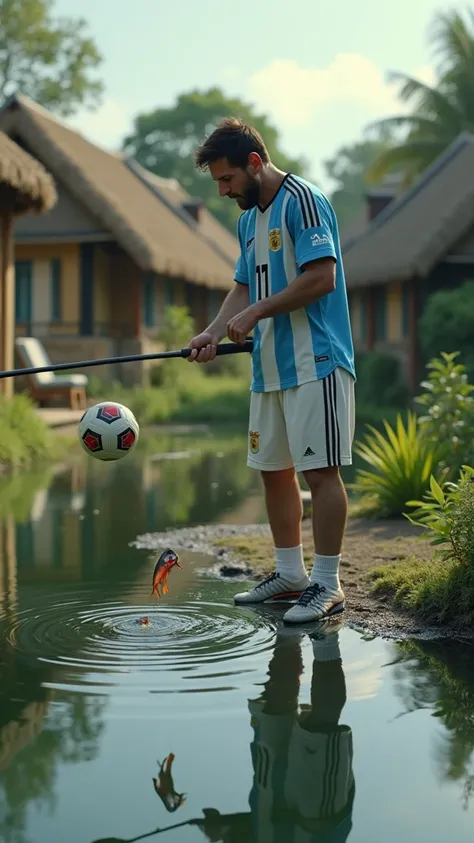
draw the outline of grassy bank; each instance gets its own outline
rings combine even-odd
[[[429,561],[423,561],[413,557],[395,565],[374,568],[368,576],[372,584],[372,593],[390,597],[394,604],[402,609],[407,610],[420,620],[432,624],[455,624],[461,627],[471,627],[474,619],[474,572],[452,561],[446,562],[436,557]]]
[[[33,404],[26,395],[15,395],[11,401],[6,401],[0,396],[0,469],[5,470],[30,466],[37,463],[60,457],[63,451],[63,443],[55,439],[54,434],[37,413]]]
[[[415,557],[401,564],[375,568],[370,574],[374,593],[389,595],[395,604],[412,612],[421,619],[440,624],[447,622],[462,625],[471,625],[474,618],[474,470],[466,465],[461,472],[457,483],[445,482],[440,485],[431,475],[430,490],[420,501],[407,501],[407,509],[413,508],[406,516],[412,524],[422,527],[433,548],[433,557],[423,563]]]

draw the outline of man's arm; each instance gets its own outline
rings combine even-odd
[[[234,287],[227,295],[216,317],[204,331],[192,339],[188,346],[193,350],[188,358],[189,363],[195,361],[202,363],[209,362],[216,358],[217,345],[228,332],[227,327],[230,321],[238,314],[248,309],[249,305],[249,290],[247,285],[242,283],[235,283]]]
[[[247,285],[242,283],[237,282],[224,300],[218,313],[215,318],[206,330],[209,333],[214,337],[216,342],[220,342],[227,334],[227,324],[233,317],[249,306],[249,289]]]
[[[298,309],[303,308],[331,292],[335,289],[335,260],[329,257],[309,262],[304,266],[302,274],[292,281],[287,288],[280,292],[260,301],[255,304],[255,310],[258,320],[290,312]]]
[[[301,273],[283,290],[251,305],[246,311],[230,320],[227,330],[228,337],[235,342],[244,342],[245,338],[260,320],[287,313],[307,306],[322,297],[334,291],[336,282],[336,265],[337,257],[333,240],[333,230],[335,226],[334,212],[327,201],[308,186],[304,185],[295,190],[288,204],[287,224],[294,244],[296,261]]]

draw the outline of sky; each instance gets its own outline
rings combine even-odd
[[[312,179],[324,190],[331,189],[322,164],[341,146],[359,140],[370,121],[404,112],[395,87],[387,82],[387,72],[397,70],[431,83],[436,77],[429,37],[435,14],[450,7],[431,0],[399,0],[394,4],[383,0],[330,0],[238,0],[236,4],[215,0],[132,0],[56,0],[56,14],[84,17],[104,59],[101,70],[106,89],[101,107],[93,112],[82,109],[67,122],[92,141],[110,149],[118,148],[137,113],[172,105],[179,93],[219,85],[229,95],[239,96],[266,115],[279,130],[284,151],[308,159]]]

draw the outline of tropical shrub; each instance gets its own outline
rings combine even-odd
[[[445,480],[457,478],[463,464],[474,464],[474,386],[469,383],[465,366],[456,360],[460,352],[442,353],[440,357],[430,361],[428,365],[429,374],[428,379],[422,382],[423,392],[414,400],[424,408],[424,413],[418,417],[418,423],[422,436],[437,443],[437,450],[439,461],[438,472]]]
[[[474,469],[468,466],[463,466],[457,484],[447,480],[440,486],[432,475],[430,479],[430,490],[424,495],[422,500],[408,500],[406,506],[416,507],[416,511],[411,514],[403,513],[412,525],[424,527],[426,536],[430,536],[432,545],[445,545],[437,554],[442,561],[453,561],[460,565],[470,566],[474,569]]]
[[[52,431],[36,411],[36,407],[26,394],[15,394],[11,400],[6,400],[0,395],[0,426],[2,430],[2,437],[0,443],[0,466],[7,466],[11,468],[30,465],[37,461],[48,460],[55,455],[61,454],[61,443],[57,441]]]
[[[353,451],[369,465],[371,469],[357,469],[354,483],[347,485],[364,500],[371,503],[372,512],[385,517],[402,515],[408,499],[419,499],[429,487],[430,476],[436,460],[436,449],[432,442],[418,430],[416,415],[408,410],[406,427],[399,413],[393,428],[385,419],[384,424],[386,435],[371,425],[367,425],[368,431],[365,435],[365,441],[355,441]]]
[[[407,505],[418,508],[410,515],[404,513],[411,523],[424,528],[425,535],[431,536],[432,544],[439,546],[431,560],[426,562],[415,559],[404,560],[392,565],[383,565],[370,572],[374,592],[390,593],[395,604],[410,610],[422,620],[437,624],[451,622],[459,626],[473,627],[474,614],[474,469],[463,465],[457,484],[446,480],[441,486],[431,475],[429,491],[419,500],[408,501]]]

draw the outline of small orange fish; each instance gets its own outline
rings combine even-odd
[[[170,571],[175,565],[182,570],[182,567],[179,563],[177,554],[169,548],[164,551],[156,563],[153,575],[153,586],[151,596],[152,598],[155,593],[161,600],[162,595],[168,593],[168,577]],[[162,592],[160,595],[159,587],[161,583],[162,588]]]
[[[164,760],[160,766],[158,779],[153,778],[154,789],[162,801],[164,805],[169,812],[173,812],[183,805],[187,795],[183,793],[177,793],[175,790],[171,769],[175,756],[171,752]]]

